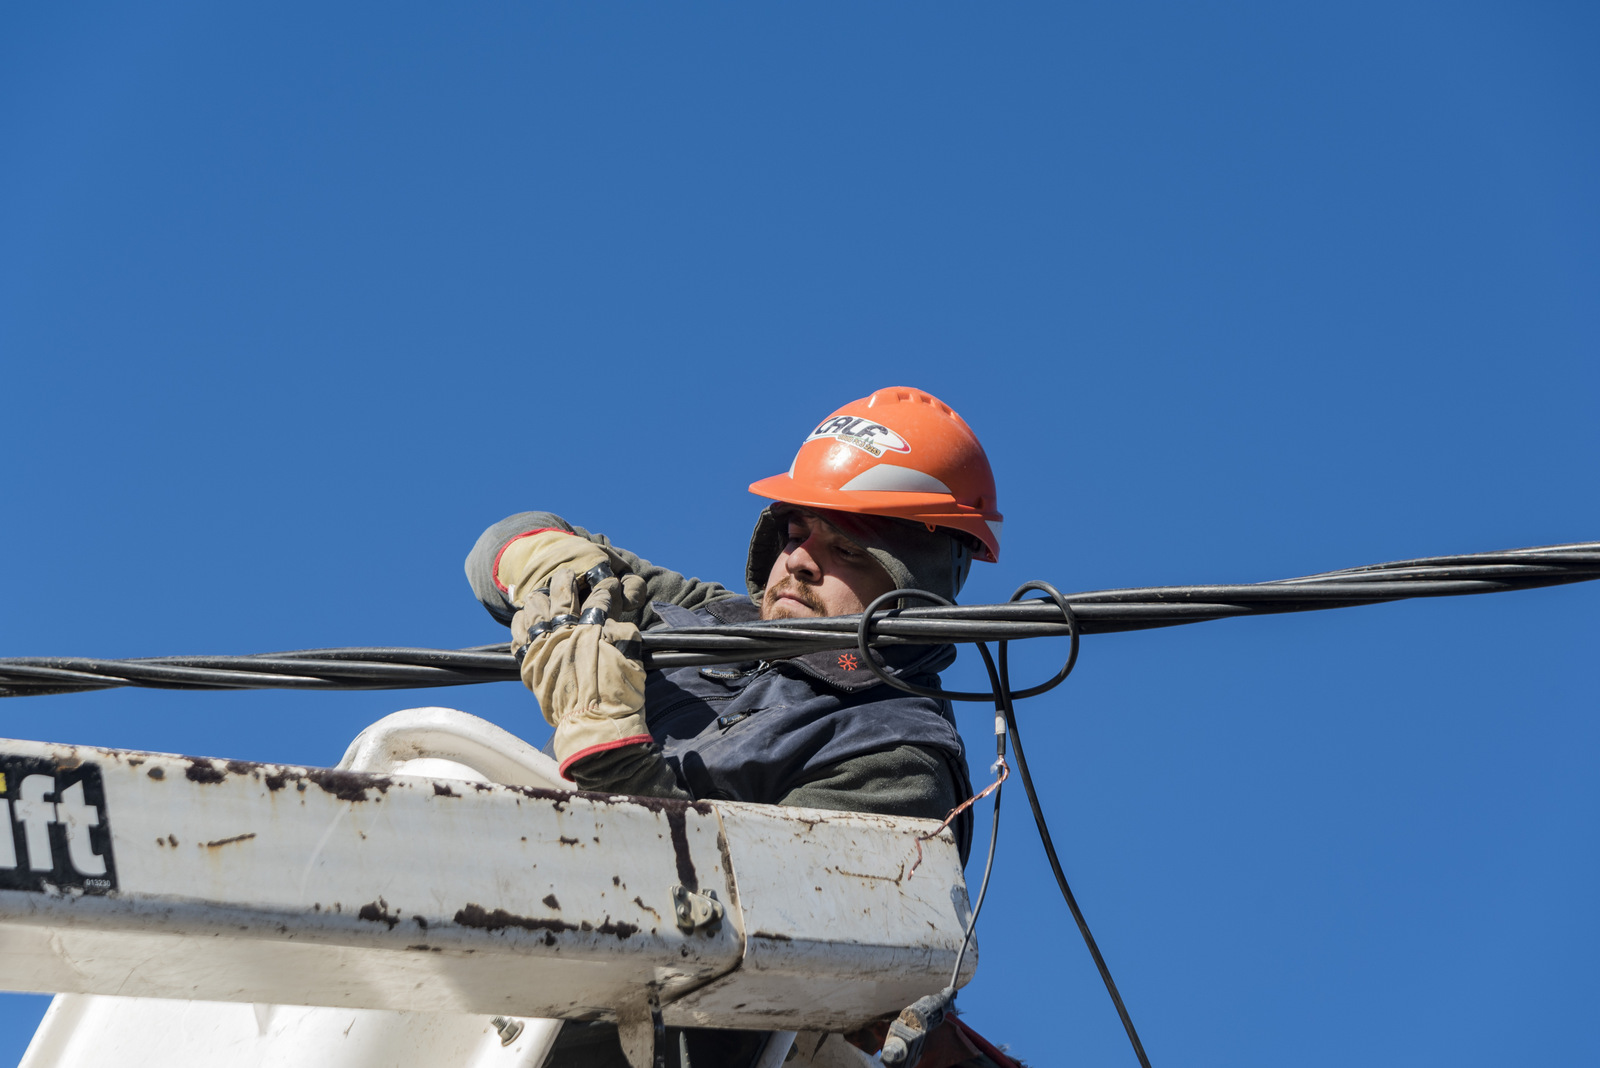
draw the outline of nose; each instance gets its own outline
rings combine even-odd
[[[809,538],[786,551],[784,558],[785,566],[790,574],[809,584],[814,584],[821,581],[821,568],[809,550],[812,539]]]

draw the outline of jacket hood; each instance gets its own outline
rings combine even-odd
[[[887,517],[801,507],[780,502],[763,510],[756,521],[747,558],[746,581],[751,598],[759,605],[772,568],[781,553],[786,539],[785,517],[794,512],[804,512],[821,518],[872,556],[886,570],[896,588],[922,589],[953,601],[964,583],[973,557],[969,544],[940,529],[931,530],[922,523]]]

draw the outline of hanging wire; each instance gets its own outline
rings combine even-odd
[[[997,754],[993,769],[997,777],[994,787],[991,832],[982,879],[946,989],[955,990],[965,955],[971,943],[978,919],[989,888],[997,848],[1001,800],[1007,769],[1005,758],[1006,735],[997,731]],[[977,643],[986,667],[998,688],[1001,684],[993,661],[985,644]]]
[[[1013,704],[1015,699],[1043,692],[1062,682],[1075,666],[1079,650],[1079,634],[1072,608],[1063,596],[1048,583],[1035,581],[1023,584],[1010,599],[1015,602],[1025,593],[1035,589],[1043,592],[1057,605],[1072,628],[1071,645],[1068,659],[1060,672],[1051,681],[1028,690],[1014,692],[1010,689],[1007,642],[999,643],[999,685],[997,691],[1023,783],[1037,829],[1059,889],[1069,908],[1111,999],[1142,1068],[1150,1068],[1150,1063],[1132,1019],[1065,875],[1054,846],[1028,767]]]
[[[879,680],[905,692],[930,698],[969,701],[993,700],[996,712],[996,758],[992,769],[998,778],[990,788],[994,793],[992,825],[984,872],[946,990],[953,992],[989,886],[997,847],[1002,788],[1009,771],[1005,753],[1007,736],[1003,711],[1004,693],[1003,677],[985,642],[974,643],[982,658],[991,683],[991,692],[956,692],[920,686],[886,672],[868,652],[874,617],[886,604],[911,599],[925,600],[948,606],[953,602],[927,591],[903,588],[889,591],[874,599],[857,618],[857,640],[862,659]],[[957,807],[945,818],[946,825],[990,790],[985,790]]]
[[[1148,1057],[1120,993],[1061,866],[1027,766],[1014,709],[1015,700],[1042,694],[1060,685],[1071,673],[1079,658],[1081,631],[1072,604],[1051,584],[1034,579],[1018,588],[1007,603],[1016,604],[1029,592],[1044,592],[1063,621],[1069,638],[1069,653],[1061,668],[1047,681],[1020,691],[1010,689],[1007,640],[998,641],[998,667],[984,642],[976,643],[991,681],[990,693],[941,690],[910,683],[883,670],[867,652],[876,616],[889,602],[917,598],[949,603],[925,591],[895,589],[876,598],[858,618],[857,643],[863,660],[880,680],[895,688],[924,697],[956,701],[993,701],[996,709],[997,752],[994,814],[989,848],[979,893],[959,951],[952,979],[946,990],[953,997],[956,980],[990,881],[998,833],[1001,785],[1004,781],[1006,739],[1009,735],[1040,838],[1058,885],[1095,964],[1142,1068],[1150,1068]],[[946,819],[954,818],[962,805]]]

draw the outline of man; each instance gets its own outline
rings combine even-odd
[[[883,592],[909,587],[955,598],[973,558],[995,561],[1001,524],[990,465],[975,435],[950,407],[921,390],[892,387],[845,405],[808,434],[788,472],[751,484],[752,492],[776,501],[757,518],[746,567],[747,596],[661,568],[549,513],[525,512],[494,525],[479,539],[465,565],[474,593],[499,621],[511,624],[524,679],[557,731],[551,745],[564,774],[585,790],[680,798],[725,799],[941,819],[973,792],[949,702],[908,694],[883,683],[851,653],[824,652],[775,661],[645,672],[638,658],[638,630],[857,613]],[[937,674],[955,658],[952,646],[900,646],[872,654],[887,671],[923,687],[938,686]],[[964,859],[970,844],[970,819],[955,827]]]

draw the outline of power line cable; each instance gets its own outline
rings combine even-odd
[[[1600,541],[1483,553],[1414,559],[1257,584],[1178,586],[1104,590],[1068,595],[1076,629],[1051,600],[1033,600],[996,605],[940,606],[899,609],[872,623],[872,646],[993,641],[1139,630],[1234,617],[1327,609],[1421,597],[1455,596],[1533,588],[1600,579]],[[280,688],[334,690],[402,689],[516,680],[519,672],[504,644],[454,650],[411,648],[337,648],[236,656],[172,656],[115,660],[83,657],[0,657],[0,696],[40,695],[133,686],[178,689]],[[858,646],[859,615],[688,628],[655,628],[643,633],[646,666],[659,669],[786,657]],[[1042,691],[1017,692],[1018,699]]]

